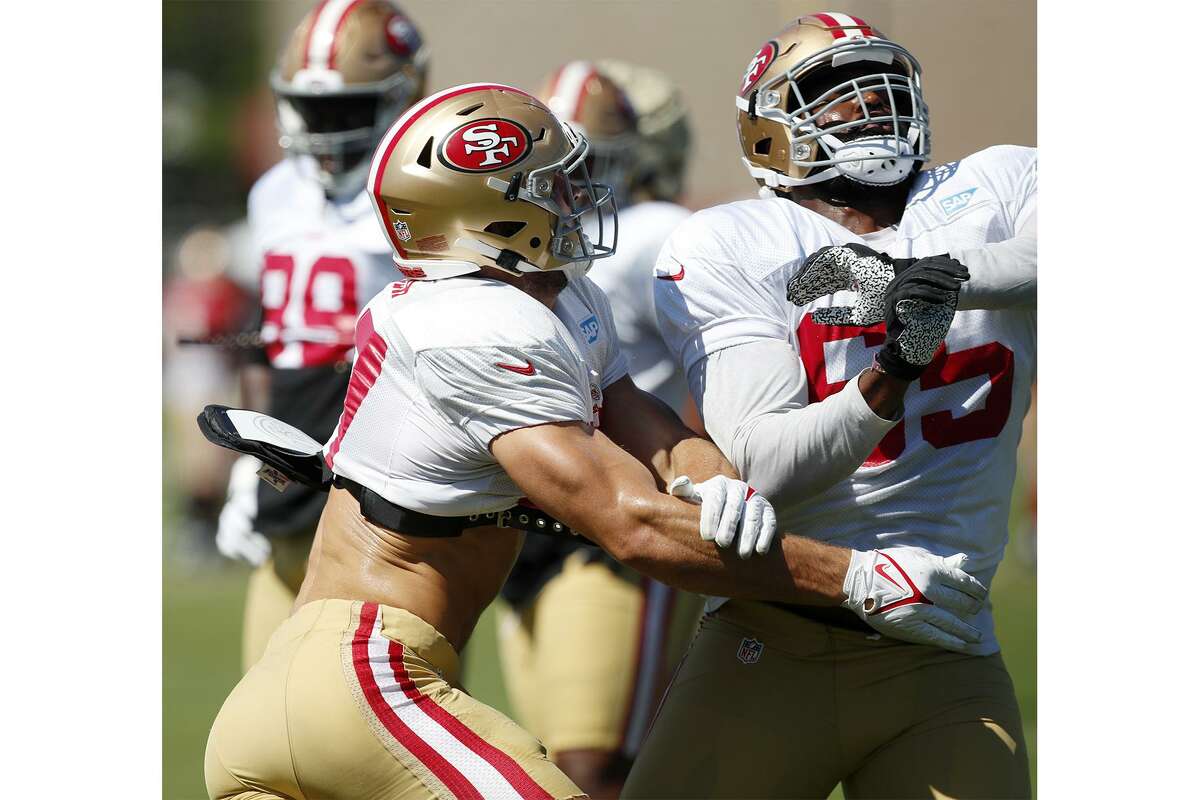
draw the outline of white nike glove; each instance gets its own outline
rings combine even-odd
[[[715,541],[718,547],[729,547],[736,539],[738,556],[746,560],[753,553],[764,554],[769,551],[776,532],[776,515],[770,503],[745,482],[718,475],[696,485],[686,476],[677,477],[668,487],[668,492],[672,495],[701,505],[700,535],[704,541]]]
[[[262,463],[250,455],[243,455],[235,461],[231,471],[226,503],[219,516],[216,543],[218,551],[227,558],[246,561],[254,566],[261,566],[271,555],[270,540],[253,529],[257,508],[258,470]]]
[[[848,598],[841,604],[856,613],[875,630],[897,639],[961,652],[982,639],[980,631],[962,620],[979,612],[989,591],[981,583],[961,569],[968,557],[961,553],[951,557],[941,557],[916,547],[895,547],[870,551],[852,551],[851,563],[844,580],[843,589]]]

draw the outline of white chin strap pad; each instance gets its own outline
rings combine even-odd
[[[891,135],[858,139],[837,148],[833,156],[839,161],[835,164],[837,171],[851,180],[868,185],[891,185],[901,182],[910,175],[913,169],[913,149],[910,143],[902,139],[897,150],[897,141]]]

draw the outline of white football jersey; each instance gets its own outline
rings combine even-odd
[[[628,372],[604,293],[587,278],[573,279],[559,296],[554,312],[512,285],[475,275],[432,281],[398,281],[390,284],[368,303],[357,323],[355,360],[341,418],[323,451],[333,473],[353,480],[406,508],[443,517],[495,512],[512,507],[523,495],[488,449],[493,438],[507,431],[548,422],[576,420],[598,426],[604,388]]]
[[[885,337],[883,323],[866,328],[816,325],[808,314],[814,307],[850,304],[854,295],[843,291],[799,309],[786,299],[786,284],[808,255],[826,245],[861,242],[897,257],[918,257],[1008,240],[1036,210],[1036,149],[1000,145],[921,174],[897,228],[861,237],[789,200],[776,198],[734,202],[697,213],[675,231],[656,264],[655,301],[663,337],[685,370],[694,397],[702,410],[704,392],[755,392],[754,364],[748,363],[737,387],[713,386],[700,367],[707,356],[740,344],[768,339],[788,341],[799,356],[797,404],[823,401],[866,368]],[[1003,555],[1018,443],[1035,373],[1036,321],[1034,308],[958,311],[943,349],[906,395],[904,415],[854,474],[810,498],[770,497],[778,512],[780,530],[863,550],[884,546],[914,545],[939,554],[967,553],[969,572],[989,584]],[[978,652],[997,651],[989,610],[972,622],[986,633]],[[749,464],[736,464],[750,484],[770,483]],[[729,455],[728,442],[716,441]],[[781,411],[763,407],[756,414]]]
[[[366,190],[346,203],[328,201],[317,181],[303,175],[295,159],[288,158],[275,165],[257,181],[250,193],[248,218],[260,267],[260,286],[263,318],[261,332],[271,365],[286,369],[333,364],[350,356],[355,321],[362,306],[399,274],[391,259],[391,248],[380,230]]]
[[[687,387],[682,372],[662,339],[656,320],[653,298],[653,267],[662,246],[671,232],[692,213],[681,206],[666,202],[644,202],[619,210],[619,248],[613,256],[597,261],[588,274],[609,298],[622,349],[628,359],[631,378],[638,387],[657,396],[678,412],[683,408]]]

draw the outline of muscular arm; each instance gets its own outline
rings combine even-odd
[[[698,435],[684,424],[670,407],[652,395],[637,388],[629,376],[625,376],[604,389],[606,401],[601,427],[605,435],[650,470],[660,491],[679,475],[688,475],[696,484],[720,473],[736,479],[739,475],[733,466],[711,441]]]
[[[540,507],[586,535],[623,563],[671,586],[695,592],[739,598],[812,604],[835,605],[843,600],[842,583],[850,562],[850,551],[795,536],[781,537],[781,544],[764,556],[745,561],[699,538],[700,507],[661,493],[651,472],[601,431],[593,431],[581,423],[555,423],[513,430],[492,440],[492,453],[524,493]]]
[[[781,515],[787,515],[788,509],[845,478],[857,469],[898,419],[881,417],[865,399],[864,378],[876,377],[894,380],[868,370],[838,393],[818,403],[808,403],[799,360],[788,342],[761,340],[718,351],[695,365],[691,377],[692,391],[699,399],[707,431],[746,481],[768,497]]]

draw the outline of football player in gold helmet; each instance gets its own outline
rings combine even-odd
[[[654,294],[660,332],[685,372],[708,432],[746,478],[768,495],[788,531],[865,550],[887,543],[946,556],[965,553],[963,567],[988,584],[1005,551],[1017,445],[1035,371],[1037,153],[1032,147],[996,146],[933,169],[921,170],[932,154],[919,64],[913,54],[862,19],[835,11],[799,17],[760,47],[738,81],[734,105],[743,161],[760,187],[760,197],[703,209],[676,228],[658,256]],[[853,559],[842,609],[709,598],[706,614],[625,787],[625,797],[827,797],[840,781],[847,797],[1023,797],[1031,792],[1021,715],[987,607],[967,619],[976,635],[917,644],[878,638],[880,616],[902,627],[910,603],[919,598],[900,558]]]
[[[584,795],[548,758],[536,738],[462,690],[457,653],[502,585],[525,531],[582,533],[626,565],[686,589],[780,601],[837,603],[853,552],[793,536],[775,547],[771,507],[733,473],[711,442],[697,436],[630,380],[605,296],[583,273],[616,245],[611,188],[592,183],[586,168],[587,141],[531,95],[507,85],[474,84],[443,90],[412,107],[391,126],[375,152],[368,180],[371,204],[405,278],[389,285],[367,304],[355,325],[356,358],[339,423],[323,448],[314,441],[312,453],[334,477],[294,613],[273,635],[265,654],[234,689],[213,725],[204,766],[212,798],[570,798]],[[927,601],[913,604],[933,624],[962,630],[955,614],[971,613],[984,599],[974,582],[945,559],[920,559],[915,579]],[[743,559],[716,550],[736,543]]]
[[[261,334],[265,344],[257,363],[243,368],[244,403],[269,412],[314,436],[324,437],[337,421],[348,381],[354,321],[361,306],[396,276],[389,244],[377,229],[365,186],[371,151],[396,116],[424,94],[427,50],[412,20],[391,0],[324,0],[305,15],[288,40],[269,79],[276,97],[280,142],[287,156],[258,179],[248,198],[248,219],[261,277]],[[243,670],[258,661],[273,630],[288,616],[302,577],[325,495],[295,484],[280,492],[257,479],[258,461],[248,455],[237,462],[231,474],[228,500],[220,515],[216,543],[222,554],[254,565],[245,603],[242,645]]]

